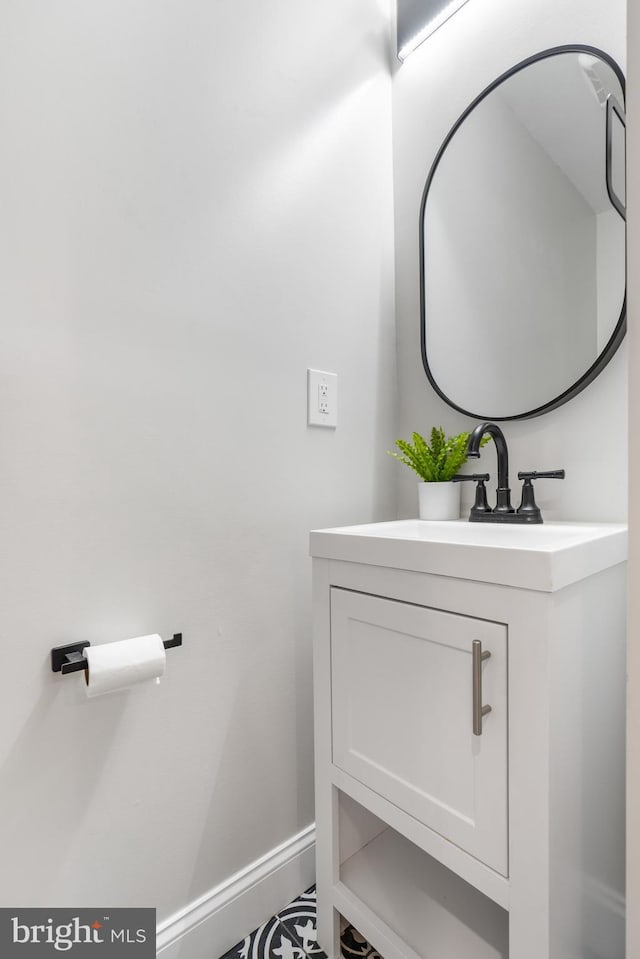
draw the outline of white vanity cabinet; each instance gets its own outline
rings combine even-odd
[[[314,574],[314,661],[318,929],[319,943],[332,959],[339,957],[339,916],[344,916],[388,959],[624,959],[624,733],[626,528],[612,525],[546,524],[537,528],[479,527],[470,524],[406,521],[311,533]]]
[[[506,626],[421,606],[333,587],[331,591],[332,715],[333,764],[493,868],[507,876],[507,634]],[[482,690],[492,713],[484,718],[481,745],[472,734],[472,643],[479,642],[484,652],[490,652],[491,662],[481,663]]]

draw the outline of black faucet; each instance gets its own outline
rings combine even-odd
[[[508,450],[506,440],[502,431],[495,423],[486,422],[477,426],[471,434],[468,443],[467,454],[468,458],[479,458],[481,441],[484,435],[488,434],[493,438],[497,453],[498,475],[497,500],[494,510],[486,518],[493,517],[490,521],[499,522],[495,514],[515,514],[510,501]],[[477,515],[469,519],[478,519]]]
[[[487,507],[486,496],[482,502],[483,488],[476,497],[476,504],[470,510],[469,521],[476,522],[511,523],[516,524],[539,524],[543,522],[541,513],[535,502],[532,480],[544,478],[565,479],[565,470],[520,472],[517,477],[523,481],[522,500],[517,511],[511,506],[508,469],[508,452],[506,440],[500,428],[494,423],[486,422],[477,426],[471,434],[467,445],[467,457],[472,458],[479,458],[482,438],[487,434],[493,438],[496,447],[498,464],[498,477],[497,502],[493,510]],[[482,481],[487,474],[475,474],[470,478]],[[483,482],[478,482],[478,486],[484,486]]]

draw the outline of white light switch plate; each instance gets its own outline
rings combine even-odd
[[[337,424],[337,374],[329,372],[307,369],[307,403],[308,425],[331,427],[335,428]]]

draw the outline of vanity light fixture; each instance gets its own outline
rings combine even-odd
[[[422,0],[420,5],[429,19],[419,30],[402,43],[397,53],[398,59],[402,61],[464,5],[468,0]]]

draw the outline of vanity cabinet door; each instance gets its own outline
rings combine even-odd
[[[507,839],[507,629],[504,625],[333,587],[331,591],[332,720],[333,763],[411,815],[505,876],[508,872]],[[492,708],[482,719],[482,735],[473,734],[473,643],[476,639],[492,655],[481,662],[482,704]]]

